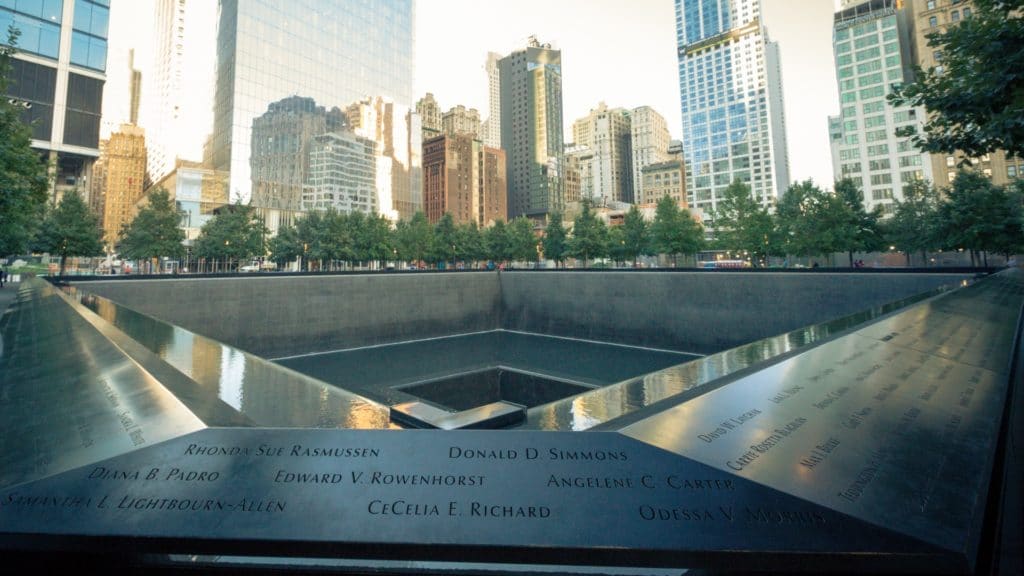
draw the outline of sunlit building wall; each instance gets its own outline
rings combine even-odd
[[[434,136],[441,132],[442,128],[442,113],[441,108],[432,93],[428,93],[417,102],[415,108],[417,113],[420,117],[423,130],[432,132]]]
[[[488,116],[482,125],[482,137],[485,145],[494,148],[501,148],[501,99],[499,62],[502,55],[489,51],[484,67],[488,78]]]
[[[250,200],[256,188],[250,163],[253,120],[267,112],[269,104],[291,96],[309,97],[327,109],[338,107],[343,109],[368,97],[389,99],[399,110],[403,126],[414,122],[419,131],[419,120],[411,118],[413,68],[414,0],[368,0],[357,2],[342,0],[292,0],[286,3],[272,0],[223,0],[219,2],[214,120],[210,159],[214,168],[230,172],[230,199]],[[387,209],[405,212],[417,197],[410,184],[403,186],[408,198],[401,198],[402,191],[396,191],[395,206]],[[396,155],[408,158],[410,178],[418,177],[418,149],[413,153],[407,150]]]
[[[382,195],[378,189],[378,182],[386,185],[390,181],[378,178],[376,145],[374,141],[346,131],[323,134],[315,138],[309,153],[309,174],[303,196],[302,209],[306,211],[332,209],[342,213],[360,212],[373,215],[378,213],[378,198]]]
[[[475,109],[471,108],[467,109],[462,105],[458,105],[442,115],[442,129],[445,134],[450,135],[464,134],[475,138],[479,138],[481,131],[481,125],[479,112]]]
[[[102,96],[106,75],[109,0],[7,0],[0,3],[0,34],[6,43],[8,27],[13,26],[20,31],[6,94],[22,107],[22,120],[32,128],[32,145],[54,169],[50,196],[57,201],[67,189],[88,189],[92,164],[99,155],[99,142]]]
[[[631,133],[632,134],[630,111],[620,108],[609,109],[605,103],[601,102],[596,109],[592,109],[588,115],[575,121],[573,125],[574,143],[579,146],[586,146],[592,151],[593,157],[589,164],[591,185],[588,196],[606,201],[633,202],[634,197],[632,171]]]
[[[668,161],[668,149],[670,141],[670,135],[665,118],[649,106],[641,106],[633,109],[630,114],[631,126],[631,145],[632,161],[633,193],[638,202],[644,197],[644,181],[642,170],[649,165]]]
[[[531,36],[525,49],[515,51],[499,60],[501,123],[501,148],[507,153],[508,169],[508,218],[523,216],[544,221],[549,213],[563,208],[563,124],[561,52]]]
[[[480,140],[466,134],[439,136],[425,142],[423,146],[424,194],[424,209],[428,220],[435,223],[447,213],[451,214],[456,224],[474,223],[481,228],[491,226],[495,221],[507,221],[506,206],[507,198],[505,154],[502,150],[488,147]]]
[[[789,173],[778,44],[769,41],[759,0],[675,0],[683,143],[687,173],[687,191],[690,205],[708,211],[714,208],[723,191],[735,180],[749,184],[755,199],[769,206],[789,187]]]
[[[903,200],[902,187],[916,180],[933,179],[930,158],[916,149],[908,137],[896,137],[899,128],[911,127],[920,132],[926,117],[922,107],[893,106],[885,99],[893,87],[911,80],[911,35],[909,15],[899,0],[867,0],[860,2],[850,2],[834,16],[833,43],[841,109],[840,116],[828,119],[834,173],[836,179],[849,178],[855,181],[863,193],[863,202],[868,211],[880,207],[884,214],[893,214],[896,200]]]
[[[146,129],[148,151],[148,176],[154,183],[175,169],[177,159],[194,162],[202,160],[203,144],[212,127],[212,111],[214,59],[210,57],[215,48],[216,3],[208,0],[156,0],[151,36],[151,62],[142,85],[142,117],[139,124]]]
[[[143,195],[147,156],[145,132],[140,128],[129,124],[123,124],[119,131],[112,133],[104,147],[103,170],[104,174],[102,195],[104,211],[102,215],[105,243],[110,251],[116,246],[123,226],[133,220],[137,212],[136,203]]]
[[[365,99],[351,105],[345,110],[350,128],[355,134],[374,141],[376,148],[376,162],[378,177],[377,187],[379,194],[377,205],[380,214],[393,221],[399,219],[410,219],[417,211],[422,210],[422,130],[419,115],[409,108],[398,104],[386,98],[376,97]]]

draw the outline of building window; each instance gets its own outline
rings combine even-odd
[[[951,21],[956,22],[960,20],[960,12],[957,10],[953,10],[951,13]]]
[[[1017,167],[1012,165],[1011,165],[1007,167],[1007,174],[1008,178],[1015,178],[1017,175]]]
[[[937,27],[938,23],[937,17],[935,16],[931,16],[928,21],[929,23],[929,27],[933,27],[931,28]]]
[[[936,6],[936,0],[928,0],[926,4],[926,8],[927,10],[931,10],[935,8]]]

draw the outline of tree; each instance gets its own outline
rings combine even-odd
[[[634,204],[624,217],[622,228],[622,236],[620,244],[622,248],[624,259],[631,259],[635,268],[640,255],[650,253],[651,245],[650,227],[644,219],[638,207]]]
[[[987,265],[987,251],[1008,254],[1015,252],[1021,245],[1021,228],[1019,199],[1004,188],[996,185],[983,175],[971,170],[959,170],[952,184],[946,191],[946,197],[938,209],[937,236],[942,242],[942,247],[952,249],[965,248],[971,251],[972,263],[977,261],[977,253],[984,253],[984,259]]]
[[[860,189],[852,179],[847,178],[835,182],[835,193],[845,207],[851,234],[845,240],[845,248],[848,253],[849,265],[854,267],[853,256],[854,251],[871,252],[884,249],[885,241],[880,228],[881,207],[877,206],[871,213],[864,208],[863,196]]]
[[[974,15],[942,31],[928,35],[928,45],[933,51],[942,53],[941,67],[915,71],[915,81],[898,88],[889,96],[889,101],[898,106],[922,106],[930,113],[922,134],[913,134],[912,129],[897,130],[898,135],[912,135],[912,140],[922,151],[951,154],[959,150],[970,156],[978,156],[1000,149],[1024,157],[1024,24],[1021,0],[976,0]]]
[[[688,210],[680,209],[678,203],[666,194],[656,205],[655,217],[651,227],[653,249],[658,253],[672,256],[673,267],[677,266],[677,258],[679,254],[694,254],[700,250],[704,243],[704,233],[703,228],[692,216]]]
[[[567,250],[567,233],[563,223],[563,217],[561,212],[554,212],[549,215],[549,219],[542,242],[542,247],[544,258],[554,260],[557,267],[563,265]]]
[[[31,128],[21,120],[25,108],[14,99],[0,98],[0,256],[25,253],[43,214],[47,199],[48,181],[46,165],[42,162],[39,153],[31,149]],[[7,95],[10,91],[11,62],[19,32],[12,27],[8,31],[7,44],[0,44],[0,94]]]
[[[291,225],[285,225],[280,228],[276,236],[270,239],[268,248],[271,254],[271,258],[279,267],[283,267],[287,262],[291,262],[303,254],[303,244],[299,236],[297,228]]]
[[[393,257],[395,253],[395,248],[392,242],[391,227],[390,221],[382,215],[376,214],[367,217],[364,221],[364,227],[358,233],[357,243],[369,261],[383,262]]]
[[[39,229],[37,244],[43,250],[60,256],[60,275],[63,276],[68,256],[94,256],[102,253],[103,249],[102,239],[104,232],[97,217],[87,206],[77,191],[70,191],[65,193],[60,203],[47,213]]]
[[[538,259],[537,248],[537,240],[534,233],[532,221],[528,217],[520,216],[513,220],[507,229],[508,234],[511,259],[518,261],[530,262],[534,262]]]
[[[841,181],[835,193],[823,190],[810,180],[791,185],[776,207],[776,229],[780,237],[780,241],[786,253],[798,256],[808,256],[821,255],[829,257],[836,252],[848,252],[851,268],[853,264],[852,253],[861,246],[860,239],[868,234],[860,228],[867,225],[868,217],[860,202],[860,193],[853,181]]]
[[[779,249],[773,220],[767,209],[754,199],[749,186],[739,181],[735,181],[726,188],[714,214],[715,233],[720,247],[728,250],[748,253],[754,266],[758,266],[762,260],[766,262],[769,255],[778,253]]]
[[[483,234],[485,250],[489,259],[493,261],[500,262],[509,261],[512,257],[512,250],[508,232],[505,222],[501,220],[496,220],[492,226],[485,230]]]
[[[395,245],[399,258],[405,261],[412,261],[417,262],[426,261],[431,257],[434,242],[433,238],[434,230],[426,216],[423,212],[416,212],[410,221],[401,221],[396,228]]]
[[[266,236],[269,232],[257,216],[254,207],[237,203],[225,207],[202,227],[200,234],[196,241],[195,251],[198,257],[217,260],[224,260],[229,266],[232,261],[242,261],[266,254]],[[305,222],[308,217],[300,222]]]
[[[574,220],[573,234],[568,243],[569,255],[583,260],[584,267],[588,266],[588,260],[592,258],[600,258],[606,256],[608,252],[608,231],[604,222],[598,218],[592,209],[592,201],[585,198],[582,202],[582,211]]]
[[[159,188],[149,195],[147,205],[141,208],[131,223],[126,223],[121,230],[118,251],[122,258],[133,260],[146,259],[155,259],[164,256],[178,259],[184,255],[185,232],[179,227],[180,217],[168,191],[163,188]]]
[[[457,257],[462,260],[469,261],[475,263],[486,257],[482,233],[475,222],[472,221],[458,226],[456,231],[457,245]]]
[[[908,266],[913,252],[921,252],[923,263],[927,265],[927,252],[936,246],[936,225],[939,207],[939,194],[931,184],[922,180],[916,180],[905,185],[903,191],[904,199],[894,201],[895,207],[893,215],[886,224],[888,241],[897,249],[905,253]]]
[[[438,221],[434,228],[434,244],[433,249],[434,259],[438,262],[451,262],[454,267],[458,251],[458,242],[456,226],[452,215],[446,212]]]

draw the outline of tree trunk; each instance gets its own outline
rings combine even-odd
[[[63,277],[64,276],[67,257],[67,255],[65,254],[61,254],[59,276]]]
[[[922,256],[922,264],[923,268],[928,266],[927,254],[925,250],[922,250],[921,254]]]
[[[906,257],[906,266],[909,267],[911,266],[911,254],[909,250],[905,253]]]
[[[673,268],[676,268],[678,263],[678,255],[675,253],[673,253]]]
[[[849,263],[849,267],[852,268],[854,267],[854,263],[853,256],[854,252],[849,250],[848,255]]]
[[[982,255],[984,259],[984,267],[988,267],[987,255],[987,251],[983,251],[982,254]]]

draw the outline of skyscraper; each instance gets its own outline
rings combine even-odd
[[[706,212],[714,208],[724,189],[735,180],[749,184],[755,199],[768,206],[789,186],[789,173],[778,44],[770,41],[762,17],[760,0],[675,0],[684,153],[687,172],[687,191],[689,204]]]
[[[339,0],[294,0],[287,2],[271,0],[221,0],[217,41],[217,61],[211,160],[214,169],[230,171],[230,199],[250,199],[259,184],[253,181],[251,161],[253,120],[267,112],[270,103],[292,96],[308,97],[327,109],[338,107],[344,110],[351,104],[368,97],[388,99],[395,110],[393,116],[414,124],[419,132],[419,119],[411,119],[413,62],[413,0],[366,0],[359,2]],[[415,154],[398,154],[411,164],[402,167],[411,177],[418,176],[418,149]],[[410,182],[404,189],[410,190],[408,202],[415,202]]]
[[[563,150],[561,53],[531,36],[525,49],[515,51],[499,61],[501,122],[501,148],[506,151],[508,164],[508,218],[525,216],[538,220],[546,219],[548,212],[563,209]]]
[[[177,159],[192,161],[202,160],[203,143],[212,128],[212,119],[210,103],[213,98],[214,59],[209,57],[215,48],[216,3],[205,0],[156,0],[151,39],[151,59],[142,88],[142,115],[139,124],[146,129],[148,153],[147,168],[151,182],[159,181],[175,168]]]
[[[103,164],[103,189],[101,193],[103,210],[102,218],[106,244],[111,250],[117,241],[123,225],[132,221],[136,213],[136,203],[143,196],[145,171],[147,162],[146,138],[142,129],[130,124],[123,124],[119,131],[112,133],[109,140],[105,142]]]
[[[630,115],[631,123],[631,140],[633,191],[635,202],[640,203],[645,199],[643,169],[647,166],[669,161],[668,151],[670,136],[666,121],[663,116],[649,106],[642,106],[633,109]]]
[[[592,109],[588,115],[575,121],[573,125],[574,145],[588,147],[593,155],[590,164],[592,189],[587,191],[587,196],[607,201],[634,202],[631,143],[631,121],[629,111],[621,108],[609,109],[605,103],[601,102],[596,109]]]
[[[884,99],[894,86],[909,80],[912,72],[912,47],[910,14],[900,0],[863,0],[859,2],[847,1],[834,17],[833,44],[841,106],[841,116],[829,118],[830,141],[835,178],[852,178],[863,192],[865,207],[870,210],[878,206],[888,215],[894,211],[893,200],[901,200],[903,186],[915,180],[933,178],[928,155],[917,150],[907,137],[895,136],[896,129],[911,126],[919,132],[926,118],[924,108],[894,107]]]
[[[489,51],[484,67],[488,77],[488,116],[482,125],[484,145],[494,148],[501,148],[501,102],[499,62],[502,55]]]
[[[474,138],[480,138],[481,126],[479,112],[473,108],[466,109],[463,105],[458,105],[442,115],[442,129],[445,134],[449,135],[464,134],[469,135]]]
[[[67,190],[87,187],[92,164],[99,155],[99,138],[102,96],[106,75],[109,0],[38,0],[0,2],[0,32],[5,43],[8,27],[14,25],[21,33],[16,46],[18,51],[13,60],[7,95],[23,106],[22,119],[32,127],[32,144],[56,170],[51,196],[56,200]]]

